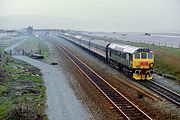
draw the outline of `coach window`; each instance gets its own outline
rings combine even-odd
[[[146,59],[147,57],[146,53],[141,53],[141,57],[142,59]]]
[[[135,59],[139,59],[140,58],[140,54],[138,53],[135,54]]]

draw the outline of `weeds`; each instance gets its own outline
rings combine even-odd
[[[0,84],[0,105],[1,103],[0,110],[0,119],[9,120],[42,120],[47,119],[45,112],[46,107],[45,102],[46,97],[45,90],[44,82],[41,76],[40,70],[29,65],[29,64],[16,60],[11,59],[13,58],[8,58],[7,62],[3,68],[5,72],[4,74],[8,73],[6,77],[3,82],[3,83]]]

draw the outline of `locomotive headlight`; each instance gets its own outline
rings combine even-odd
[[[151,68],[155,67],[154,66],[154,63],[150,63],[149,66]]]

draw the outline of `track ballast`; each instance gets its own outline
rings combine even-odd
[[[138,119],[145,120],[151,120],[151,118],[141,110],[124,96],[112,86],[108,83],[101,77],[85,64],[79,59],[71,52],[66,48],[61,45],[60,44],[59,42],[50,40],[52,41],[48,41],[50,42],[59,50],[63,52],[75,65],[75,66],[79,68],[79,70],[83,72],[85,76],[87,76],[89,79],[98,89],[112,104],[118,111],[118,112],[122,114],[125,119],[132,120],[140,120]]]
[[[142,82],[143,81],[139,82],[140,84],[153,91],[158,94],[167,99],[178,106],[180,106],[180,95],[177,93],[159,84],[153,81],[144,81]]]

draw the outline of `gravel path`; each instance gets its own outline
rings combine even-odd
[[[73,91],[70,87],[67,80],[66,80],[65,76],[62,71],[62,70],[55,67],[39,61],[23,56],[13,56],[14,58],[22,60],[40,69],[43,75],[43,77],[45,81],[47,97],[47,106],[48,104],[47,112],[48,118],[51,120],[87,120],[89,119],[88,114],[76,97]]]

